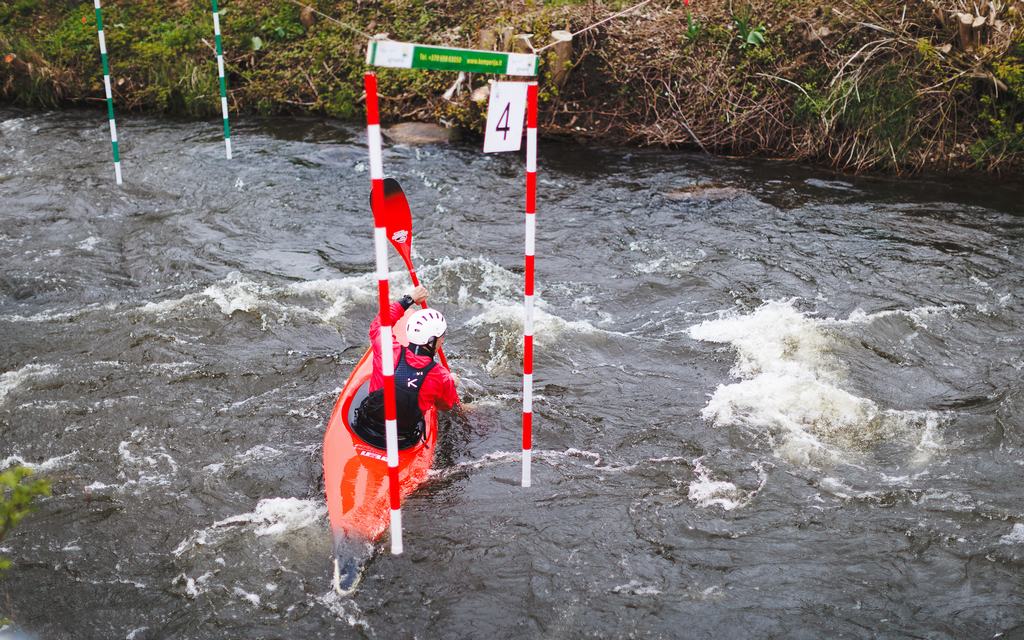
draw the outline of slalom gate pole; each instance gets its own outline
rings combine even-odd
[[[536,82],[531,82],[527,89],[527,147],[525,225],[525,255],[523,393],[522,446],[523,450],[521,486],[531,487],[532,435],[533,355],[534,312],[534,268],[536,192],[537,150],[537,112],[538,86]]]
[[[226,150],[226,158],[231,160],[232,154],[229,121],[229,117],[223,53],[222,39],[220,27],[219,12],[218,4],[217,0],[211,0],[215,39],[216,54],[218,66],[220,95],[221,99],[224,137]]]
[[[374,236],[380,317],[380,330],[379,339],[382,361],[388,477],[390,508],[391,553],[397,555],[403,551],[400,489],[398,467],[398,447],[394,374],[394,357],[392,349],[392,327],[390,314],[388,257],[387,252],[388,243],[384,213],[384,181],[382,161],[382,142],[379,118],[377,78],[373,72],[367,72],[364,77],[366,94],[367,138],[370,162],[371,198],[375,229]]]
[[[109,63],[104,33],[100,0],[94,0],[95,13],[96,17],[100,52],[103,70],[105,91],[112,148],[116,182],[118,185],[122,184],[122,178],[118,139],[114,113]]]

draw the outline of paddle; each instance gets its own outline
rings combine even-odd
[[[384,204],[383,215],[388,239],[402,258],[407,267],[413,286],[419,286],[419,281],[411,260],[412,230],[412,224],[411,211],[407,199],[401,186],[395,178],[385,178],[384,183]],[[438,354],[442,364],[445,368],[449,368],[446,357],[442,350],[438,348]],[[423,302],[421,306],[427,309],[427,303]]]

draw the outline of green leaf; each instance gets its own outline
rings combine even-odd
[[[33,510],[32,501],[36,496],[50,496],[50,489],[49,482],[45,480],[37,480],[29,482],[21,482],[32,473],[31,469],[21,466],[15,466],[0,473],[0,540],[4,537],[14,526]]]
[[[263,42],[261,38],[257,36],[253,36],[251,40],[253,51],[257,51],[261,50],[263,46]]]

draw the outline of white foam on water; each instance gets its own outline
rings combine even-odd
[[[484,397],[475,398],[472,403],[473,407],[504,407],[513,404],[521,404],[522,400],[522,391],[515,393],[505,393],[489,395]],[[535,406],[547,402],[547,397],[543,394],[534,393],[532,397]],[[463,377],[461,379],[463,383],[472,382]]]
[[[1003,535],[1000,539],[1000,544],[1008,545],[1015,544],[1024,544],[1024,524],[1020,523],[1015,523],[1012,530],[1009,534]]]
[[[690,483],[688,491],[688,498],[699,506],[704,507],[718,506],[728,511],[742,505],[744,495],[734,483],[723,481],[713,480],[710,472],[702,463],[702,457],[694,460],[694,471],[696,478]]]
[[[146,626],[142,626],[144,627],[139,627],[131,630],[126,636],[125,640],[135,640],[136,637],[143,632],[150,628]]]
[[[947,448],[937,428],[946,417],[937,411],[888,411],[887,415],[899,424],[913,428],[923,425],[920,429],[920,439],[915,448],[914,462],[920,465],[927,463],[937,454],[941,453]]]
[[[634,273],[639,274],[660,274],[672,277],[681,277],[691,272],[698,262],[693,260],[687,260],[676,257],[670,255],[666,255],[649,261],[635,264],[633,268]]]
[[[522,356],[523,340],[523,306],[519,304],[505,304],[490,304],[484,311],[468,320],[465,324],[466,328],[483,327],[494,327],[489,333],[491,340],[489,347],[490,358],[483,366],[486,371],[492,374],[500,370],[518,367]],[[585,320],[568,321],[535,307],[534,312],[534,345],[538,348],[544,348],[559,343],[566,334],[584,335],[589,334],[603,334],[610,335],[614,333],[599,328]]]
[[[473,303],[481,304],[494,302],[498,300],[523,296],[523,276],[482,257],[469,258],[459,257],[442,257],[435,263],[424,265],[420,270],[423,280],[435,283],[435,288],[447,288],[456,290],[455,298],[448,297],[445,303],[463,305]]]
[[[18,369],[0,374],[0,403],[4,402],[6,398],[13,390],[22,385],[37,380],[44,379],[51,376],[57,372],[57,367],[52,365],[28,364]]]
[[[449,295],[443,302],[460,305],[477,304],[483,306],[488,310],[468,321],[468,325],[498,324],[514,328],[521,336],[523,308],[523,276],[484,258],[446,258],[424,268],[423,272],[442,287],[458,290],[453,299]],[[539,289],[534,297],[536,332],[538,339],[543,339],[542,332],[548,330],[573,331],[583,333],[601,333],[625,335],[601,329],[586,321],[569,321],[550,313],[549,306]],[[604,325],[615,320],[606,313],[599,322]],[[566,286],[549,283],[548,288]]]
[[[843,191],[860,192],[854,185],[848,182],[837,180],[826,180],[814,178],[810,178],[803,181],[808,185],[831,190]]]
[[[253,522],[258,525],[254,530],[254,534],[258,536],[277,536],[282,535],[292,530],[302,529],[316,525],[327,515],[326,506],[319,501],[306,500],[295,498],[273,498],[261,500],[253,514]]]
[[[131,443],[128,441],[122,441],[119,443],[118,450],[123,461],[130,464],[137,463],[139,459],[132,454],[130,448]]]
[[[610,334],[625,335],[602,329],[585,320],[566,320],[558,316],[546,312],[537,305],[534,310],[535,334],[535,343],[544,344],[554,341],[557,337],[567,333],[588,334]],[[505,328],[514,330],[521,336],[523,328],[523,306],[519,304],[491,304],[486,310],[467,321],[465,326],[500,325]]]
[[[203,546],[216,543],[225,530],[239,526],[251,526],[254,536],[281,536],[290,532],[318,525],[326,516],[327,510],[322,501],[293,498],[270,498],[260,500],[254,511],[226,518],[214,523],[209,527],[198,531],[184,540],[174,549],[173,553],[176,557],[198,546]]]
[[[80,308],[68,311],[59,312],[49,311],[44,311],[28,316],[17,314],[13,314],[0,316],[0,320],[15,322],[29,322],[33,323],[56,322],[63,322],[69,320],[75,319],[88,312],[98,310],[104,310],[111,311],[117,309],[120,303],[114,302],[98,303],[90,304]]]
[[[264,444],[259,444],[238,455],[234,456],[234,459],[240,462],[252,462],[272,459],[282,455],[282,451]]]
[[[568,463],[601,472],[622,473],[648,467],[653,464],[685,462],[689,464],[690,460],[683,456],[669,456],[646,459],[632,463],[606,462],[600,453],[574,448],[569,448],[563,451],[532,449],[532,458],[534,462],[544,462],[553,466],[559,466]],[[433,468],[428,472],[431,478],[446,477],[462,469],[476,469],[507,464],[521,464],[522,450],[516,451],[498,451],[487,454],[477,459],[461,462],[443,469]]]
[[[833,339],[828,328],[841,323],[808,317],[795,309],[793,300],[767,302],[748,315],[726,312],[718,319],[708,320],[689,328],[689,335],[696,340],[729,344],[736,351],[737,361],[729,373],[740,381],[719,385],[700,415],[716,426],[742,426],[768,435],[777,455],[796,464],[811,466],[839,462],[853,463],[852,453],[868,450],[897,437],[914,446],[916,462],[925,462],[944,448],[936,430],[943,416],[937,412],[885,410],[870,399],[857,396],[843,389],[845,369],[832,352]],[[898,312],[859,315],[855,312],[851,317],[856,322],[865,322]],[[918,320],[932,308],[923,308],[904,313]]]
[[[640,596],[654,596],[661,595],[662,591],[651,585],[645,585],[638,580],[632,578],[628,583],[616,586],[611,589],[611,593],[623,593]]]
[[[478,459],[461,462],[443,469],[431,468],[428,473],[432,477],[443,477],[451,474],[460,469],[468,468],[475,469],[509,463],[521,463],[522,451],[498,451],[487,454]],[[599,453],[570,448],[564,451],[544,450],[533,449],[532,454],[533,461],[544,461],[555,466],[567,460],[576,459],[590,460],[589,464],[583,465],[592,468],[599,468],[602,462],[602,457]]]
[[[177,462],[162,445],[145,442],[148,431],[147,427],[133,430],[129,435],[129,439],[121,441],[118,446],[118,452],[121,462],[118,472],[118,478],[125,481],[116,488],[123,491],[133,487],[139,490],[154,486],[168,486],[178,474],[179,466]],[[129,476],[137,474],[134,478]]]
[[[881,480],[886,484],[894,486],[904,486],[902,487],[910,486],[912,478],[908,475],[896,476],[890,476],[884,473],[880,473]],[[914,478],[924,474],[916,474]]]
[[[47,472],[61,467],[72,460],[78,454],[77,450],[70,453],[48,459],[40,463],[35,463],[29,462],[19,455],[12,455],[0,461],[0,471],[13,466],[23,466],[35,472]]]
[[[334,279],[306,281],[281,285],[271,285],[254,280],[238,272],[232,272],[220,281],[207,286],[199,293],[190,293],[175,299],[147,303],[137,310],[143,313],[164,316],[182,309],[212,303],[223,315],[230,316],[237,312],[260,314],[264,330],[273,322],[280,324],[288,323],[293,317],[327,323],[345,314],[356,304],[371,304],[376,301],[377,291],[375,274],[369,272],[358,276]],[[391,273],[393,286],[402,289],[409,276],[403,272]]]
[[[142,368],[145,370],[160,373],[165,373],[171,375],[180,375],[198,370],[201,366],[193,361],[183,361],[179,362],[155,363],[146,365]]]
[[[370,624],[357,604],[351,597],[340,595],[332,589],[315,600],[327,609],[338,619],[344,621],[351,627],[361,627],[365,633],[372,637],[375,635]]]
[[[485,306],[486,310],[468,321],[467,326],[499,325],[518,333],[521,341],[523,308],[523,276],[482,257],[472,258],[454,258],[444,257],[434,264],[425,266],[422,270],[425,280],[438,283],[438,287],[458,288],[454,301],[450,296],[443,302],[461,306],[476,304]],[[550,332],[609,333],[586,321],[569,321],[547,312],[548,304],[538,293],[534,298],[537,341],[545,339],[544,334]]]
[[[22,128],[29,119],[27,118],[12,118],[0,121],[0,130],[6,133],[12,132]]]
[[[742,495],[733,483],[721,481],[705,480],[690,483],[688,498],[699,506],[706,508],[714,506],[718,506],[728,511],[740,506],[740,502],[738,498]]]
[[[94,236],[90,236],[76,245],[76,247],[84,251],[93,251],[98,243],[101,242],[99,238]]]
[[[195,599],[209,590],[208,582],[216,575],[212,572],[207,572],[197,578],[193,578],[182,572],[172,580],[171,585],[183,584],[185,587],[185,595],[190,599]]]
[[[767,482],[767,473],[763,465],[759,462],[754,462],[750,465],[757,473],[759,480],[758,488],[750,491],[741,489],[731,482],[713,479],[713,472],[704,465],[704,456],[693,460],[693,471],[696,478],[689,484],[688,495],[689,500],[704,508],[716,506],[728,511],[748,505],[763,489]]]
[[[933,503],[939,503],[933,507],[927,508],[937,508],[942,510],[963,513],[968,513],[976,511],[980,505],[978,500],[972,495],[966,492],[960,491],[945,491],[929,488],[924,491],[917,501],[918,504]]]
[[[632,241],[629,246],[630,251],[638,252],[652,259],[644,262],[636,261],[632,270],[634,274],[658,274],[670,277],[682,277],[692,272],[695,266],[706,258],[706,252],[700,249],[692,250],[687,250],[651,240]]]
[[[372,272],[349,277],[272,285],[256,281],[238,272],[232,272],[220,281],[207,286],[200,293],[190,293],[175,299],[149,302],[135,310],[142,313],[164,316],[180,310],[210,304],[227,317],[239,312],[258,314],[265,330],[273,323],[284,324],[296,319],[322,323],[331,323],[346,316],[355,306],[375,305],[377,298],[376,278]],[[432,283],[433,299],[440,305],[480,304],[487,310],[468,321],[468,326],[495,326],[495,343],[491,346],[495,362],[515,359],[521,350],[522,318],[522,276],[484,258],[451,258],[445,257],[432,264],[419,265],[423,280]],[[538,344],[544,344],[566,333],[610,333],[585,320],[565,320],[547,311],[545,300],[535,296],[535,321]],[[393,294],[411,287],[405,268],[389,273]],[[608,315],[600,320],[600,324],[610,324],[615,320]]]
[[[248,602],[253,606],[258,607],[261,602],[260,596],[256,594],[248,592],[236,586],[233,590],[233,594]]]
[[[918,307],[908,310],[897,309],[880,311],[869,314],[861,309],[855,309],[846,320],[824,319],[820,321],[823,325],[868,324],[888,317],[903,317],[909,320],[916,326],[922,328],[927,328],[927,321],[929,317],[939,315],[947,315],[954,318],[965,309],[964,305],[957,304],[945,306],[934,306],[934,305]]]
[[[844,500],[848,500],[853,498],[870,499],[878,496],[878,492],[872,491],[858,491],[841,479],[833,477],[824,477],[820,482],[820,488],[834,496]]]
[[[316,297],[327,305],[315,314],[322,322],[329,322],[345,314],[355,305],[365,305],[377,302],[377,282],[375,274],[369,272],[362,275],[336,279],[307,281],[289,284],[285,289],[286,293],[293,296]],[[398,290],[403,290],[411,285],[405,272],[390,272],[389,277],[390,286]]]
[[[157,316],[164,316],[178,309],[192,304],[203,299],[200,294],[188,294],[180,298],[171,299],[155,302],[148,302],[137,310],[142,313]]]
[[[216,305],[224,315],[230,316],[237,311],[249,312],[257,310],[266,302],[271,300],[273,295],[269,287],[247,279],[236,272],[231,274],[223,281],[205,288],[202,293]]]

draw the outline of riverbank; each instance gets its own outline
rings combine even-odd
[[[574,39],[570,58],[560,59],[551,48],[543,54],[540,127],[544,135],[615,144],[699,148],[717,154],[787,158],[856,171],[911,173],[918,171],[1008,173],[1024,166],[1024,2],[988,3],[968,14],[958,0],[843,2],[828,7],[805,1],[740,3],[717,0],[705,2],[653,2]],[[388,33],[392,39],[475,48],[542,47],[556,30],[578,31],[627,5],[614,4],[459,3],[394,0],[366,6],[359,0],[310,2],[315,9],[343,24],[284,0],[226,0],[220,3],[231,111],[270,114],[318,113],[346,119],[360,119],[366,34]],[[203,1],[160,2],[146,0],[103,7],[116,110],[145,110],[199,116],[220,112],[210,6]],[[0,99],[29,106],[103,105],[103,87],[92,5],[18,0],[0,9]],[[380,79],[384,119],[434,121],[479,133],[484,121],[486,76],[472,75],[459,82],[456,73],[381,70]]]

